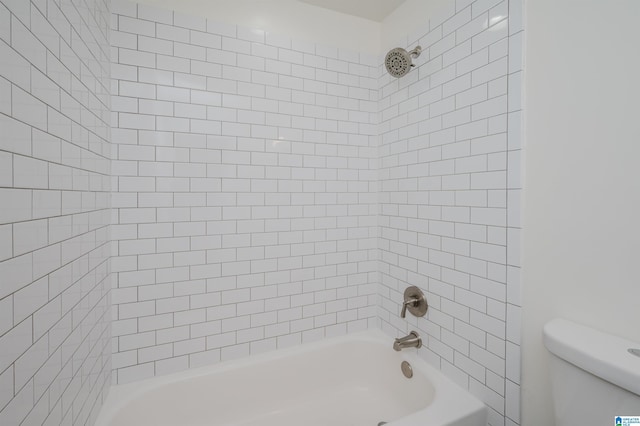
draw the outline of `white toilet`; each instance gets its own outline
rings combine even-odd
[[[640,344],[562,319],[555,319],[544,326],[544,344],[552,354],[551,367],[551,376],[556,426],[580,425],[585,426],[601,426],[616,425],[615,418],[619,416],[634,416],[640,418],[640,350],[638,355],[630,354],[629,349],[640,349]]]

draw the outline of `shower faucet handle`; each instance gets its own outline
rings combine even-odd
[[[415,286],[410,286],[405,290],[404,295],[404,300],[400,316],[401,318],[405,318],[407,309],[413,315],[417,317],[421,317],[425,315],[428,309],[428,305],[425,297],[423,292],[419,288]]]
[[[410,298],[412,299],[406,300],[403,303],[403,304],[400,316],[401,318],[405,318],[406,316],[407,307],[410,306],[414,306],[418,303],[418,299]]]

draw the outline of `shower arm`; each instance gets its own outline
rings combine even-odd
[[[415,58],[419,57],[422,51],[421,46],[416,46],[413,50],[409,51],[408,54]]]

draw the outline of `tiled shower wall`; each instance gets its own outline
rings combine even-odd
[[[125,382],[375,326],[377,285],[377,229],[376,210],[377,160],[378,62],[375,57],[306,43],[275,34],[228,25],[127,2],[115,2],[112,18],[113,104],[113,237],[116,245],[112,267],[118,279],[113,294],[113,357],[114,381]]]
[[[81,425],[93,423],[110,382],[109,254],[110,131],[109,127],[110,79],[108,30],[110,17],[109,2],[105,0],[52,1],[0,0],[0,197],[2,204],[0,211],[0,425]]]
[[[399,80],[389,78],[376,58],[118,1],[111,16],[107,0],[0,1],[0,196],[7,202],[0,213],[0,424],[91,424],[110,379],[108,255],[109,190],[113,183],[113,262],[115,273],[113,340],[114,379],[120,383],[365,328],[381,320],[383,329],[396,336],[418,328],[426,343],[420,353],[490,406],[490,425],[519,424],[519,266],[521,18],[521,0],[457,0],[399,45],[412,48],[418,43],[425,49],[412,73]],[[426,318],[399,320],[401,293],[407,285],[419,285],[427,294],[431,307]],[[113,34],[113,151],[109,145],[109,73],[108,30],[110,17]]]
[[[398,45],[411,49],[420,44],[424,52],[414,61],[417,66],[406,76],[398,80],[381,71],[379,100],[380,104],[379,194],[381,298],[378,307],[383,329],[394,335],[404,335],[413,328],[419,331],[426,345],[419,352],[450,377],[484,401],[489,408],[489,425],[519,425],[520,319],[519,276],[521,160],[520,105],[522,62],[522,0],[458,0],[452,2],[420,30],[400,41]],[[410,285],[417,285],[425,292],[430,306],[427,316],[419,319],[409,316],[405,321],[399,318],[403,290]]]

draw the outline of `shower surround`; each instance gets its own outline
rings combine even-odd
[[[110,385],[111,366],[109,294],[111,289],[108,266],[110,247],[108,230],[110,221],[110,76],[109,33],[110,9],[107,0],[51,1],[1,0],[0,5],[0,199],[2,203],[0,210],[0,425],[75,425],[92,424]]]
[[[9,206],[0,211],[0,274],[9,281],[0,295],[0,423],[91,424],[110,382],[123,383],[368,328],[381,328],[395,338],[417,328],[425,343],[418,353],[488,404],[490,425],[519,425],[520,315],[519,285],[520,123],[522,0],[452,0],[441,12],[396,44],[408,50],[420,44],[423,50],[413,70],[401,79],[392,79],[384,69],[382,57],[320,45],[119,0],[35,1],[0,0],[1,100],[0,191]],[[425,318],[399,319],[403,289],[410,284],[421,287],[431,308]]]
[[[394,335],[403,335],[414,328],[427,337],[422,355],[488,405],[490,425],[514,425],[520,422],[520,303],[519,283],[520,271],[521,117],[522,33],[521,1],[467,0],[450,3],[426,25],[399,41],[401,47],[411,49],[418,44],[424,48],[415,68],[401,80],[381,72],[379,99],[380,110],[379,183],[380,262],[381,298],[377,307],[383,329]],[[404,288],[414,284],[424,290],[430,306],[426,317],[403,320],[398,317]]]
[[[289,38],[132,3],[117,3],[112,20],[113,102],[113,236],[115,243],[113,270],[117,278],[113,292],[114,382],[122,383],[375,326],[377,285],[377,90],[378,62],[376,57],[297,41]]]
[[[452,2],[422,27],[398,43],[408,50],[420,44],[424,50],[410,74],[398,80],[385,73],[382,58],[303,42],[280,35],[229,25],[133,3],[117,2],[112,20],[114,221],[113,238],[118,242],[112,267],[118,278],[113,292],[114,382],[121,383],[379,325],[395,337],[416,328],[426,337],[421,354],[489,405],[491,425],[519,423],[519,338],[518,261],[520,37],[519,2],[477,0]],[[426,292],[431,308],[425,319],[399,319],[402,290],[416,284]]]

